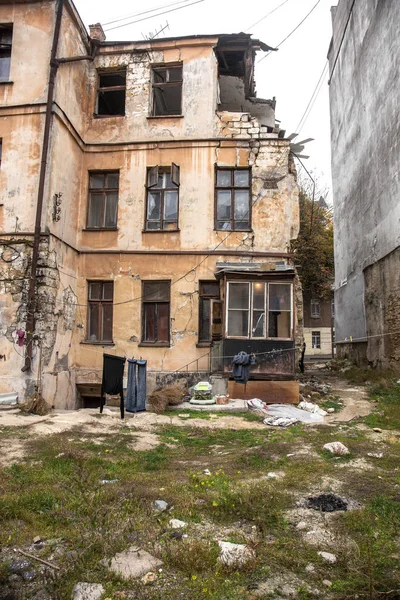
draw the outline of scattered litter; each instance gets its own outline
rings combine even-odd
[[[332,582],[326,579],[325,578],[322,582],[324,586],[325,585],[327,587],[331,587],[333,585]]]
[[[274,472],[268,472],[267,475],[267,477],[273,479],[277,479],[278,477],[278,475]]]
[[[325,560],[331,564],[332,564],[336,563],[337,559],[335,555],[331,553],[325,552],[321,552],[321,551],[317,553],[320,556]]]
[[[295,456],[295,453],[290,453],[285,456],[289,457]]]
[[[327,409],[327,413],[331,414],[335,412],[335,409],[332,407],[331,407]]]
[[[153,572],[147,572],[141,579],[141,580],[144,585],[148,585],[153,583],[155,582],[157,578],[157,574]]]
[[[253,410],[260,411],[266,414],[267,414],[267,404],[265,403],[261,400],[257,398],[254,398],[247,401],[247,405],[249,410]]]
[[[373,431],[377,433],[382,433],[382,429],[377,427],[376,427],[372,429],[374,430]]]
[[[169,522],[169,526],[174,529],[176,529],[183,528],[187,526],[187,523],[178,519],[171,519]]]
[[[286,427],[298,422],[309,424],[314,423],[323,423],[325,418],[321,415],[316,413],[312,413],[302,410],[291,405],[283,404],[272,404],[267,406],[268,417],[263,422],[268,425]],[[281,421],[276,422],[276,419],[284,419]]]
[[[189,390],[191,395],[190,402],[192,404],[207,405],[216,403],[216,397],[212,397],[212,386],[209,382],[205,381],[201,381],[194,386]]]
[[[59,458],[65,455],[65,454],[66,453],[62,452],[58,454],[58,456],[57,454],[55,458]]]
[[[343,499],[331,493],[323,494],[313,497],[309,497],[306,502],[307,507],[320,511],[324,512],[347,511],[348,503]]]
[[[109,480],[105,479],[101,480],[101,485],[117,483],[118,481],[118,479]]]
[[[228,566],[232,566],[234,565],[238,566],[246,564],[250,560],[255,558],[255,553],[250,548],[243,544],[235,544],[228,542],[222,541],[218,542],[220,549],[219,561],[224,564]]]
[[[328,451],[332,454],[337,456],[341,456],[350,454],[349,450],[345,445],[340,442],[332,442],[324,445],[323,448],[324,449]]]
[[[378,459],[383,458],[384,454],[381,452],[379,453],[367,453],[368,458],[369,457],[376,458]]]
[[[168,507],[168,503],[162,500],[156,500],[154,504],[155,508],[160,512],[161,512],[165,511]]]
[[[191,415],[186,413],[180,413],[182,414],[178,414],[178,417],[182,419],[186,419],[190,418]]]
[[[40,536],[36,536],[35,538],[34,536],[33,543],[36,544],[41,543],[42,540]]]
[[[207,468],[208,469],[204,469],[204,471],[203,471],[205,475],[210,476],[211,474],[210,470]]]
[[[299,403],[298,408],[306,411],[312,413],[314,413],[318,414],[322,416],[326,416],[328,414],[326,410],[321,409],[318,405],[311,402],[309,402],[303,401]]]

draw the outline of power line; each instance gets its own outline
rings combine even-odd
[[[187,7],[192,6],[198,3],[204,2],[204,0],[195,0],[197,1],[191,3],[184,6],[179,6],[176,8],[171,9],[152,15],[126,23],[105,29],[105,31],[109,31],[127,26],[133,24],[156,17],[176,11]]]
[[[260,19],[254,23],[249,27],[244,31],[246,32],[250,31],[249,30],[257,25],[268,17],[289,1],[290,0],[284,0],[284,2],[283,2],[275,8]]]
[[[153,12],[179,4],[183,4],[188,2],[191,0],[176,0],[167,4],[163,4],[148,10],[142,11],[137,13],[133,13],[110,21],[104,22],[103,25],[110,25],[119,22],[124,21],[130,18],[139,16]]]
[[[339,57],[339,56],[346,32],[349,24],[353,9],[355,2],[355,0],[353,0],[348,16],[346,23],[341,40],[339,46],[330,75],[330,78],[328,82],[329,86]]]
[[[277,50],[286,40],[290,38],[295,31],[302,25],[315,9],[317,7],[321,0],[317,0],[317,2],[307,14],[293,30],[276,46]],[[258,62],[259,63],[272,53],[271,52],[270,50],[266,55],[261,58]]]
[[[328,63],[326,62],[316,85],[313,91],[309,101],[305,110],[295,130],[298,133],[300,133],[301,129],[304,125],[309,115],[317,97],[319,93],[322,88],[322,84],[325,73],[328,67]]]

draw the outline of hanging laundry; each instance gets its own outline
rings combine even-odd
[[[23,330],[16,330],[17,343],[19,347],[20,347],[24,346],[25,336],[25,331]]]
[[[124,407],[123,384],[123,379],[124,369],[126,358],[107,354],[103,354],[103,373],[101,391],[101,398],[100,413],[103,413],[104,399],[104,394],[116,395],[120,394],[120,405],[121,419],[124,419]]]
[[[250,365],[256,362],[254,354],[247,354],[246,352],[242,351],[235,355],[232,361],[232,375],[236,382],[246,384],[249,378],[250,372]]]
[[[146,410],[146,368],[147,362],[146,360],[128,359],[128,379],[127,383],[126,406],[127,412],[132,412],[134,413]]]

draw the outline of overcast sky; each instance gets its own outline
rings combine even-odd
[[[274,48],[300,23],[318,0],[248,0],[241,2],[234,0],[203,0],[197,4],[106,32],[107,40],[138,40],[160,29],[168,22],[169,28],[160,35],[169,37],[196,34],[233,33],[246,31]],[[276,97],[276,118],[281,121],[281,126],[288,134],[295,132],[324,68],[331,35],[330,7],[336,0],[321,0],[306,20],[279,49],[262,60],[263,52],[257,53],[256,76],[257,95],[262,98]],[[330,172],[329,112],[327,75],[325,71],[322,87],[297,140],[313,137],[315,141],[308,143],[303,153],[311,157],[304,162],[309,171],[317,176],[321,187],[331,188]],[[85,25],[100,22],[107,28],[106,23],[128,15],[133,15],[127,22],[146,17],[135,15],[140,12],[163,6],[155,14],[177,7],[168,5],[177,0],[152,0],[140,3],[124,0],[74,0]],[[254,24],[274,9],[278,9],[259,23]],[[186,0],[188,4],[197,0]]]

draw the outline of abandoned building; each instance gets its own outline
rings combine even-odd
[[[304,340],[306,344],[306,349],[305,354],[306,358],[310,357],[331,358],[334,354],[334,301],[330,298],[316,298],[315,295],[310,293],[303,288],[303,326]]]
[[[298,188],[289,142],[275,122],[275,101],[256,98],[254,76],[255,52],[273,49],[247,34],[222,34],[121,42],[107,42],[100,24],[91,26],[89,36],[71,0],[0,0],[0,72],[1,204],[0,208],[1,330],[0,393],[18,393],[20,400],[33,392],[40,372],[43,397],[56,408],[74,408],[86,405],[99,396],[104,353],[147,359],[149,388],[182,375],[215,374],[226,387],[233,355],[242,350],[256,355],[251,380],[279,382],[283,388],[294,379],[296,352],[302,341],[302,290],[289,252],[290,240],[297,236],[299,225]]]
[[[338,356],[347,356],[359,363],[367,363],[378,367],[400,369],[400,141],[400,97],[397,89],[400,73],[400,3],[396,0],[357,2],[340,0],[337,7],[332,8],[333,35],[329,51],[330,81],[331,145],[335,238],[335,337]]]

